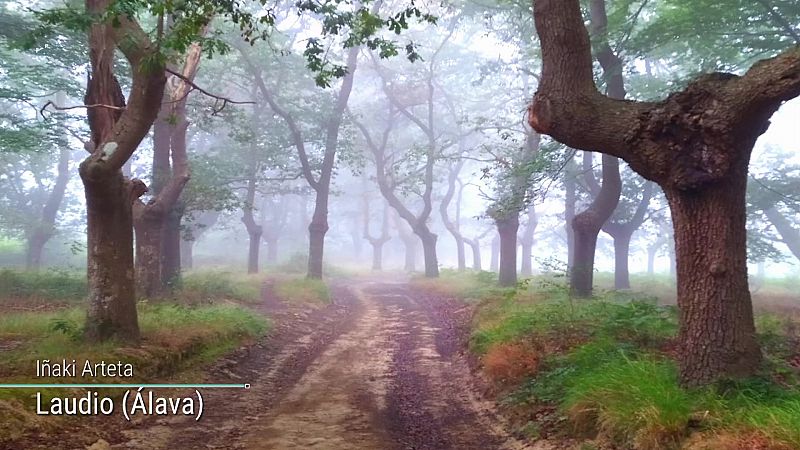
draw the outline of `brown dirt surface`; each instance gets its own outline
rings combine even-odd
[[[80,448],[147,449],[317,449],[332,450],[375,449],[456,450],[550,448],[545,445],[527,446],[507,432],[508,425],[497,412],[493,403],[481,397],[479,384],[470,372],[464,345],[471,311],[459,301],[411,289],[407,283],[370,280],[333,282],[332,291],[333,304],[324,308],[306,308],[295,305],[277,305],[268,287],[261,310],[275,323],[269,336],[218,361],[206,372],[206,383],[251,383],[250,390],[204,390],[205,412],[200,421],[180,416],[149,418],[128,423],[119,417],[92,420],[90,425],[54,435],[46,432],[26,439],[13,448]]]

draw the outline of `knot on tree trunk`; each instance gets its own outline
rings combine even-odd
[[[312,221],[309,225],[308,228],[310,232],[325,233],[329,230],[329,226],[327,222],[328,221],[322,222],[316,222]]]
[[[130,197],[131,203],[137,200],[149,190],[146,184],[142,180],[135,178],[128,181]]]
[[[711,263],[709,270],[712,275],[716,277],[719,277],[725,274],[727,270],[725,265],[723,262],[719,261],[715,261]]]
[[[551,102],[547,97],[541,94],[537,93],[527,111],[529,124],[538,134],[547,134],[551,129],[552,123],[551,114]]]

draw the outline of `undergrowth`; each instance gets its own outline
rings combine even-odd
[[[279,277],[273,280],[273,288],[275,293],[280,300],[292,303],[298,303],[323,305],[331,302],[331,295],[328,286],[323,280],[292,277]]]
[[[446,275],[439,288],[441,292],[478,301],[470,341],[470,350],[479,357],[483,371],[495,385],[503,405],[521,421],[520,429],[530,429],[531,417],[536,417],[536,436],[583,436],[616,448],[659,449],[682,448],[800,448],[800,371],[794,366],[800,349],[796,323],[784,317],[763,313],[757,316],[758,337],[765,355],[765,364],[758,376],[745,380],[719,382],[700,389],[685,389],[679,385],[675,359],[680,349],[677,344],[677,312],[675,307],[659,305],[655,300],[635,293],[606,291],[589,300],[569,300],[563,278],[551,275],[535,277],[511,290],[498,290],[474,274]],[[428,289],[436,290],[435,282],[426,282]]]

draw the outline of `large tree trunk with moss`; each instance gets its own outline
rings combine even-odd
[[[699,191],[665,190],[671,208],[675,232],[680,330],[681,356],[680,367],[682,379],[693,382],[703,382],[715,379],[721,374],[728,376],[746,376],[756,372],[760,362],[760,350],[755,338],[753,311],[748,283],[746,252],[746,208],[745,198],[747,161],[736,168],[729,179]]]
[[[90,340],[97,341],[115,337],[125,341],[135,341],[139,339],[139,332],[136,305],[133,263],[132,202],[145,191],[144,185],[137,180],[133,181],[126,180],[118,169],[112,176],[92,177],[92,163],[83,162],[80,173],[84,183],[87,208],[88,295],[89,303],[85,333]]]
[[[42,209],[42,213],[40,221],[34,226],[28,237],[28,243],[26,257],[26,267],[29,269],[38,269],[41,265],[42,256],[43,250],[46,244],[55,232],[55,223],[57,214],[65,194],[70,175],[69,171],[70,153],[69,149],[65,148],[60,150],[57,168],[57,174],[55,182]]]
[[[87,210],[87,245],[88,311],[84,330],[87,340],[96,341],[117,338],[125,342],[135,342],[140,338],[136,311],[134,277],[132,203],[147,190],[142,181],[125,179],[121,170],[148,132],[159,111],[166,81],[165,69],[154,55],[156,47],[137,23],[128,17],[122,16],[116,19],[113,27],[110,23],[94,22],[89,29],[90,71],[84,103],[88,105],[105,105],[86,109],[91,136],[91,154],[81,163],[79,171],[84,186]],[[132,83],[127,104],[113,72],[115,47],[124,39],[126,44],[120,47],[132,69]],[[110,5],[110,0],[86,0],[87,13],[102,17]]]
[[[757,137],[768,128],[770,118],[783,102],[800,95],[800,48],[793,48],[775,57],[758,62],[741,76],[717,73],[700,77],[660,102],[619,101],[598,93],[593,78],[591,47],[578,0],[534,0],[535,22],[542,46],[543,64],[541,83],[529,111],[529,122],[536,129],[574,148],[595,150],[625,159],[632,169],[661,186],[671,207],[677,258],[680,356],[680,381],[687,386],[702,385],[722,378],[749,376],[757,370],[761,357],[755,334],[746,265],[745,195],[749,158]],[[592,0],[592,17],[605,13],[602,0]]]

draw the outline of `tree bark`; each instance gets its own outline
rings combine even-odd
[[[136,247],[135,270],[136,292],[139,297],[148,298],[155,298],[161,295],[163,286],[161,280],[161,249],[163,217],[156,217],[152,209],[141,207],[134,207],[134,218],[133,222],[136,235],[135,243]]]
[[[761,354],[756,340],[752,306],[747,275],[746,251],[732,252],[731,249],[746,248],[746,214],[745,193],[747,164],[739,168],[741,172],[727,182],[723,182],[699,192],[686,192],[675,189],[665,191],[671,208],[675,232],[680,327],[681,357],[680,364],[681,378],[691,384],[705,382],[718,378],[722,374],[729,376],[746,376],[752,374],[759,366]]]
[[[518,215],[512,214],[500,219],[495,219],[499,237],[499,265],[498,282],[500,286],[507,287],[515,286],[517,283],[517,243],[516,241],[519,224]]]
[[[140,336],[136,311],[134,277],[132,203],[147,190],[142,181],[125,179],[121,170],[148,132],[158,113],[166,81],[165,69],[154,55],[156,47],[137,23],[125,15],[115,18],[115,24],[99,21],[92,23],[89,30],[90,73],[84,104],[111,106],[86,109],[91,136],[91,154],[80,165],[79,172],[84,186],[87,209],[87,249],[88,311],[84,329],[85,337],[92,342],[116,338],[128,343],[138,341]],[[113,71],[115,47],[124,40],[120,47],[130,65],[133,79],[127,104]],[[89,14],[102,18],[109,6],[110,0],[87,0],[86,9]]]
[[[800,48],[791,48],[778,56],[755,63],[743,76],[719,73],[702,76],[661,102],[637,102],[612,99],[598,92],[593,80],[591,47],[578,0],[534,0],[534,17],[542,48],[543,69],[539,89],[529,109],[529,123],[537,130],[575,148],[598,151],[625,159],[634,170],[662,186],[671,207],[677,256],[680,358],[680,381],[687,386],[705,384],[724,377],[751,375],[760,364],[760,353],[755,337],[746,266],[745,191],[750,153],[758,136],[768,128],[770,117],[784,101],[800,95]]]
[[[41,265],[43,249],[48,241],[55,233],[55,222],[57,215],[65,194],[70,175],[69,171],[70,153],[69,149],[64,148],[60,150],[57,168],[57,175],[51,191],[43,208],[40,221],[35,225],[33,230],[28,237],[28,246],[26,256],[26,267],[29,269],[38,269]]]

